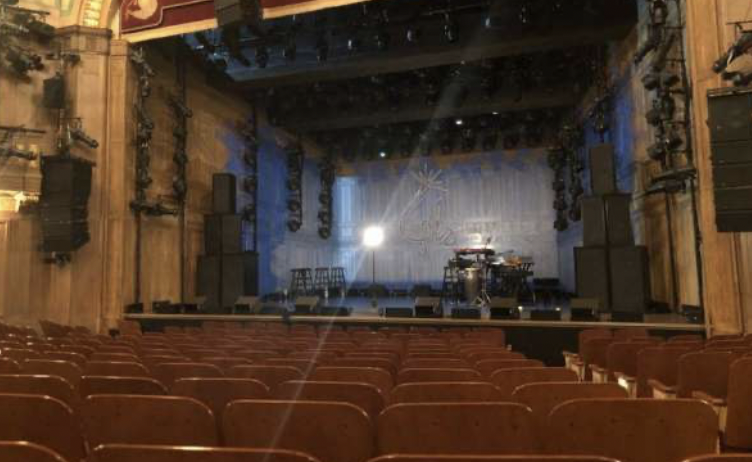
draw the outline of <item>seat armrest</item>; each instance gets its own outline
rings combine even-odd
[[[702,391],[692,391],[692,397],[706,402],[710,404],[715,407],[721,407],[726,406],[726,400],[724,399],[715,397]]]
[[[609,373],[607,369],[596,365],[589,365],[592,373],[592,381],[595,383],[608,383]]]
[[[630,397],[635,398],[637,397],[637,378],[618,372],[614,373],[617,383],[628,392]]]
[[[668,386],[664,384],[658,380],[654,379],[649,379],[648,384],[653,390],[653,397],[659,399],[672,399],[676,398],[677,391],[676,387]]]

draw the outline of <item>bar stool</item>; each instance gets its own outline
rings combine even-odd
[[[346,285],[344,269],[343,267],[332,267],[330,271],[330,283],[329,287],[330,297],[332,294],[341,295],[345,295]]]
[[[296,268],[291,270],[292,276],[289,293],[291,297],[302,295],[309,295],[313,289],[313,278],[311,268]]]
[[[330,272],[329,268],[324,267],[320,267],[315,269],[314,289],[318,294],[323,295],[324,291],[329,289],[330,285]]]

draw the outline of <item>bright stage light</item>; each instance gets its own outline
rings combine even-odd
[[[376,226],[372,226],[365,229],[363,236],[363,245],[370,248],[374,248],[379,247],[383,243],[384,239],[384,232],[383,228]]]

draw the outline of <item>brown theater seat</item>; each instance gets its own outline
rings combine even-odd
[[[460,368],[472,368],[472,366],[466,361],[462,359],[411,359],[408,355],[408,358],[404,360],[401,366],[402,369],[417,368],[441,368],[445,369]]]
[[[191,398],[168,396],[115,395],[91,395],[82,402],[81,415],[85,435],[90,447],[96,447],[101,444],[145,444],[168,445],[197,445],[212,446],[218,444],[216,424],[211,410],[203,404]]]
[[[699,456],[688,459],[684,462],[752,462],[752,454],[708,454],[710,455]]]
[[[23,362],[21,366],[24,374],[32,374],[51,375],[58,376],[64,379],[75,389],[78,387],[82,374],[82,370],[74,363],[66,361],[56,360],[43,360],[27,360]]]
[[[637,359],[637,397],[675,397],[677,391],[676,387],[678,376],[678,363],[680,358],[686,354],[696,351],[701,347],[681,345],[667,344],[660,347],[652,347],[639,351]]]
[[[111,376],[134,377],[151,377],[150,373],[144,365],[138,362],[123,362],[90,360],[83,368],[83,375],[92,376]]]
[[[46,395],[59,400],[75,410],[78,404],[78,398],[70,384],[62,378],[58,376],[40,375],[22,375],[0,375],[0,393],[42,395]]]
[[[550,382],[546,383],[530,383],[517,387],[512,395],[512,400],[530,408],[536,421],[537,435],[544,439],[550,437],[546,429],[550,412],[556,407],[564,402],[576,399],[601,398],[628,398],[628,392],[616,383],[605,383],[607,384],[584,382]]]
[[[193,398],[203,403],[213,411],[217,423],[221,424],[222,415],[227,404],[233,401],[243,399],[268,399],[270,394],[269,388],[258,380],[238,378],[185,378],[176,380],[171,390],[174,395]]]
[[[488,456],[480,455],[387,455],[372,459],[368,462],[619,462],[614,459],[594,456],[567,456],[545,455],[511,455],[507,456],[503,455],[490,455]]]
[[[0,441],[26,441],[41,445],[54,451],[69,461],[80,461],[84,456],[84,446],[78,422],[71,408],[61,401],[47,396],[20,394],[0,394]]]
[[[396,360],[385,357],[381,357],[375,356],[371,357],[363,356],[346,356],[332,360],[328,365],[335,367],[371,367],[383,369],[387,371],[394,376],[396,376],[398,369]]]
[[[282,384],[277,388],[274,394],[274,399],[289,400],[342,402],[354,405],[362,409],[372,418],[376,418],[386,405],[386,398],[379,388],[373,385],[365,383],[348,382],[289,381]]]
[[[306,376],[310,374],[317,366],[316,362],[312,360],[302,359],[295,359],[287,357],[288,358],[270,358],[263,361],[263,365],[278,366],[286,366],[293,367],[297,369]]]
[[[545,364],[541,361],[533,359],[485,359],[477,362],[475,368],[487,379],[491,377],[496,371],[508,369],[539,367],[545,367]]]
[[[491,382],[497,386],[501,391],[505,399],[511,399],[512,395],[517,387],[530,383],[543,382],[578,382],[578,378],[576,373],[570,369],[553,367],[549,368],[543,367],[532,367],[528,368],[522,368],[498,370],[491,376]]]
[[[549,452],[555,454],[586,454],[612,457],[623,462],[679,462],[693,456],[716,452],[718,439],[717,417],[711,406],[700,401],[679,399],[675,400],[631,399],[591,399],[568,401],[555,408],[548,418]]]
[[[236,366],[230,369],[228,376],[236,378],[244,378],[257,380],[265,384],[271,392],[282,383],[293,380],[301,380],[305,377],[298,369],[290,366],[251,365],[253,366]]]
[[[380,454],[472,454],[476,455],[509,454],[533,454],[537,452],[532,415],[531,411],[522,405],[511,403],[422,403],[418,404],[398,404],[390,406],[381,413],[377,421],[378,449]]]
[[[13,359],[1,357],[0,360],[0,374],[17,374],[21,372],[21,367],[19,363]]]
[[[0,462],[68,462],[52,450],[40,445],[23,441],[0,441]]]
[[[481,382],[427,382],[423,383],[408,383],[400,384],[392,390],[390,404],[411,403],[461,402],[498,402],[506,400],[499,389],[491,383]]]
[[[469,353],[465,355],[468,361],[474,364],[484,360],[522,360],[526,359],[524,355],[518,352],[509,351],[504,349],[505,350],[493,351],[478,351]]]
[[[482,382],[483,380],[480,373],[474,369],[464,368],[450,369],[432,368],[418,369],[404,369],[399,372],[397,379],[397,384],[409,383],[432,382]]]
[[[309,380],[313,381],[332,382],[350,382],[367,383],[376,386],[383,394],[388,395],[394,385],[394,380],[391,374],[387,371],[383,369],[370,367],[327,367],[318,367],[310,376]]]
[[[89,360],[94,361],[101,361],[124,362],[140,362],[139,357],[134,353],[110,353],[98,351],[89,356]]]
[[[48,351],[44,353],[44,359],[61,360],[71,362],[77,365],[81,368],[85,366],[87,361],[87,357],[79,353],[74,352],[70,351]]]
[[[370,419],[362,409],[346,403],[299,401],[236,401],[228,405],[225,411],[223,425],[225,442],[228,446],[241,447],[265,447],[301,451],[326,462],[364,462],[374,454],[373,430]]]
[[[733,362],[729,372],[728,393],[726,399],[725,443],[729,448],[748,450],[752,450],[752,357],[744,357]]]
[[[215,365],[203,363],[163,363],[155,366],[153,370],[154,377],[162,383],[169,390],[175,381],[182,378],[207,377],[224,377],[223,372]]]
[[[716,398],[726,399],[729,370],[732,362],[739,357],[732,353],[720,351],[698,351],[685,354],[680,357],[678,362],[677,393],[678,398],[690,398],[694,392],[701,392]]]
[[[276,449],[254,449],[186,446],[156,446],[134,445],[103,445],[96,449],[89,458],[87,462],[320,462],[309,455],[299,452]]]
[[[167,389],[159,382],[153,378],[141,377],[113,376],[83,376],[79,385],[79,393],[82,399],[91,395],[108,394],[143,395],[153,395],[158,396],[167,395]]]

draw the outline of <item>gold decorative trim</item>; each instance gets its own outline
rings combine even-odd
[[[218,24],[216,19],[207,19],[190,23],[168,27],[158,28],[136,33],[121,33],[119,37],[130,43],[135,43],[189,33],[210,29],[217,28]]]

